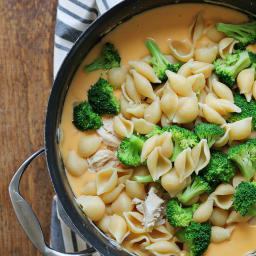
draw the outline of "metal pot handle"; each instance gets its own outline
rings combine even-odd
[[[58,252],[52,249],[46,244],[40,224],[35,214],[32,209],[29,205],[20,194],[19,189],[20,181],[23,174],[29,165],[32,161],[34,159],[40,155],[45,152],[45,149],[41,149],[35,153],[26,160],[19,168],[13,177],[10,183],[9,188],[9,192],[11,199],[12,204],[17,217],[24,230],[31,241],[41,254],[47,256],[66,256],[70,255],[77,256],[90,256],[96,250],[92,248],[89,248],[81,252],[75,253],[64,253]]]

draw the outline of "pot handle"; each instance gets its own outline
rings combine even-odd
[[[41,149],[35,153],[26,160],[19,168],[13,177],[9,185],[9,192],[12,204],[17,217],[24,230],[31,241],[41,254],[47,256],[66,256],[70,255],[77,256],[90,256],[96,250],[93,248],[89,248],[81,252],[75,253],[64,253],[58,252],[48,247],[45,241],[41,227],[38,219],[32,209],[29,205],[20,194],[19,189],[20,181],[23,174],[31,162],[40,155],[45,152],[45,149]]]

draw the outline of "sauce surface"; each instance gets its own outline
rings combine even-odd
[[[64,162],[70,149],[77,151],[78,140],[85,134],[76,129],[72,123],[73,104],[85,100],[87,90],[99,78],[101,71],[86,73],[84,70],[84,65],[91,62],[99,54],[103,44],[108,41],[112,42],[118,50],[122,59],[122,65],[127,65],[128,61],[139,59],[149,54],[144,44],[145,38],[151,38],[155,39],[164,53],[169,53],[167,41],[171,38],[180,40],[189,38],[189,27],[198,12],[202,11],[206,24],[216,23],[214,22],[241,23],[245,22],[249,19],[244,14],[228,9],[211,5],[191,4],[180,5],[167,6],[148,11],[134,17],[120,26],[103,38],[101,42],[94,47],[78,70],[69,89],[64,106],[61,125],[62,135],[61,150]],[[230,240],[219,244],[211,244],[206,254],[208,256],[225,255],[240,256],[252,250],[256,249],[256,225],[244,223],[238,224],[236,228],[233,232]],[[95,179],[95,174],[88,171],[80,177],[74,177],[67,173],[70,184],[74,192],[75,196],[81,195],[81,188],[87,183]],[[95,132],[86,132],[90,134]]]

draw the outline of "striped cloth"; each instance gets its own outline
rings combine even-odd
[[[77,39],[97,17],[105,12],[114,5],[122,1],[123,0],[59,0],[57,12],[54,52],[54,77],[55,77],[65,57]],[[52,206],[51,227],[50,246],[57,251],[70,253],[71,252],[78,252],[86,249],[88,245],[80,237],[75,231],[75,227],[68,220],[63,209],[60,205],[56,196],[55,196],[53,200]],[[91,254],[94,256],[99,256],[98,252]]]

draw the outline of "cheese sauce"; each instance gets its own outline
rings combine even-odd
[[[70,149],[77,151],[77,147],[79,140],[84,134],[76,129],[72,123],[73,104],[85,100],[90,85],[96,82],[100,75],[101,71],[86,73],[84,70],[84,65],[91,62],[94,58],[98,56],[103,44],[108,41],[112,42],[118,50],[122,59],[121,65],[127,65],[129,60],[136,60],[149,54],[144,43],[146,38],[154,38],[164,53],[168,53],[169,51],[167,42],[169,38],[181,40],[180,39],[189,39],[189,27],[198,12],[202,11],[206,24],[209,24],[221,21],[222,22],[242,23],[248,20],[247,16],[241,13],[225,8],[219,7],[212,5],[190,4],[167,6],[148,11],[134,17],[118,27],[110,33],[98,44],[94,47],[78,70],[73,80],[65,101],[62,117],[61,127],[62,135],[61,150],[64,162]],[[206,254],[208,256],[225,255],[240,256],[249,251],[256,249],[256,225],[244,224],[238,224],[236,228],[233,232],[230,240],[219,244],[211,244]],[[74,177],[67,173],[70,184],[76,196],[81,195],[81,188],[87,183],[95,179],[95,174],[91,172],[87,172],[79,177]]]

